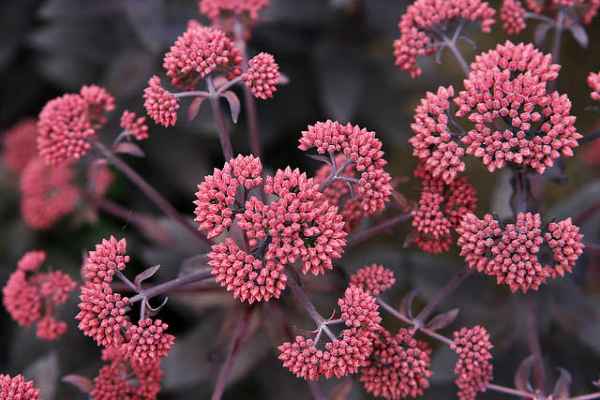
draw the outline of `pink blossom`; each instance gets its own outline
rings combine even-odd
[[[432,374],[430,367],[431,365],[430,352],[425,343],[416,340],[407,329],[400,329],[396,335],[392,335],[387,331],[382,329],[377,332],[373,351],[367,365],[360,370],[360,381],[367,392],[377,397],[381,397],[388,400],[397,400],[409,397],[415,398],[423,395],[424,391],[429,387],[429,379]]]
[[[280,80],[279,66],[272,55],[263,52],[250,59],[248,63],[248,69],[242,76],[243,81],[250,90],[254,96],[260,99],[265,100],[272,98],[274,94],[277,90],[277,86]]]
[[[417,64],[417,57],[422,56],[428,56],[434,54],[440,46],[431,36],[436,29],[444,29],[444,25],[457,20],[480,23],[482,32],[489,32],[494,22],[495,10],[486,2],[479,0],[418,0],[409,6],[399,22],[400,38],[394,42],[394,53],[397,66],[406,71],[414,78],[420,75],[422,71]]]
[[[396,281],[393,271],[378,264],[373,264],[361,268],[350,277],[350,285],[360,287],[365,292],[373,296],[377,296],[394,285]]]
[[[130,325],[127,330],[126,335],[126,342],[123,346],[123,351],[127,357],[131,358],[133,363],[141,364],[150,364],[157,362],[168,354],[175,341],[175,336],[165,333],[169,326],[159,319],[153,320],[146,318],[138,322],[137,325]]]
[[[30,161],[37,156],[36,140],[37,134],[37,124],[35,120],[31,119],[24,119],[13,126],[4,133],[2,156],[1,157],[5,166],[16,175],[20,175]]]
[[[190,21],[186,30],[174,43],[164,58],[163,67],[174,86],[184,88],[192,88],[198,84],[200,80],[205,78],[215,71],[224,72],[231,76],[236,76],[240,74],[241,55],[231,39],[223,32],[216,28],[203,26],[194,21]]]
[[[125,110],[122,114],[120,121],[120,127],[130,133],[135,139],[141,141],[149,138],[148,127],[145,121],[145,117],[141,116],[138,117],[135,113]]]
[[[491,214],[484,215],[483,219],[479,219],[474,214],[470,213],[463,218],[457,230],[459,237],[457,242],[460,248],[460,255],[464,257],[468,267],[484,273],[490,273],[489,266],[491,248],[496,245],[502,234],[502,230],[499,224]]]
[[[485,392],[492,379],[493,367],[491,363],[492,357],[491,352],[492,346],[489,335],[486,329],[480,326],[476,326],[472,328],[462,328],[461,330],[454,332],[454,339],[451,348],[458,356],[458,360],[455,366],[456,379],[455,382],[459,389],[458,396],[460,400],[474,400],[478,392]]]
[[[5,400],[40,400],[39,390],[34,385],[32,381],[26,381],[22,375],[18,375],[14,377],[0,373],[0,399]]]
[[[177,120],[177,111],[179,108],[179,104],[176,97],[171,93],[162,87],[161,82],[159,77],[155,75],[148,82],[148,87],[144,91],[144,106],[148,114],[156,123],[165,127],[174,126]]]
[[[573,224],[571,218],[556,222],[551,222],[547,227],[547,231],[544,235],[544,239],[552,251],[555,265],[549,269],[551,277],[562,277],[567,273],[571,273],[579,257],[583,252],[584,246],[582,242],[583,236],[580,232],[579,227]]]
[[[42,302],[41,295],[38,288],[28,282],[26,274],[24,271],[17,270],[10,276],[3,289],[3,304],[13,320],[14,320],[21,326],[29,326],[41,318]]]
[[[381,319],[379,312],[379,307],[374,297],[357,286],[350,285],[346,290],[343,297],[338,300],[338,304],[341,312],[341,317],[348,327],[358,328],[362,327],[371,330],[376,330],[379,326]]]
[[[107,239],[102,239],[101,244],[96,244],[95,249],[89,252],[82,270],[82,275],[86,282],[94,283],[98,284],[103,283],[111,283],[113,279],[114,274],[125,269],[126,265],[131,259],[126,253],[127,249],[127,244],[125,239],[118,240],[113,235]]]
[[[57,339],[64,334],[67,330],[67,326],[66,322],[57,320],[50,316],[45,316],[37,323],[37,327],[36,334],[38,338],[48,341],[52,341]]]
[[[105,88],[95,85],[89,85],[81,87],[80,91],[81,97],[86,101],[88,108],[88,117],[95,130],[105,124],[107,120],[105,114],[114,110],[115,106],[115,99]]]
[[[224,242],[213,246],[208,256],[209,260],[208,264],[212,267],[212,273],[218,283],[229,291],[233,292],[234,297],[241,301],[250,303],[268,301],[272,298],[278,299],[286,286],[287,278],[283,270],[283,265],[273,260],[263,261],[241,250],[232,239],[227,238]]]
[[[502,22],[504,30],[510,35],[514,35],[523,31],[526,27],[525,15],[526,11],[520,1],[521,0],[504,0],[500,12],[500,18]]]
[[[198,0],[199,11],[209,17],[214,23],[218,21],[220,17],[228,15],[230,13],[247,17],[254,22],[258,17],[258,13],[267,6],[269,5],[270,0]]]

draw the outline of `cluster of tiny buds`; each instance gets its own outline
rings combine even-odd
[[[464,89],[454,99],[457,117],[465,117],[475,126],[462,136],[451,131],[449,125],[450,100],[454,93],[453,88],[440,88],[437,93],[429,93],[417,108],[412,128],[415,134],[410,140],[414,154],[425,162],[425,166],[435,176],[442,176],[448,183],[465,167],[461,159],[465,153],[479,158],[490,172],[511,165],[528,167],[541,174],[561,156],[571,157],[575,148],[582,137],[575,128],[575,117],[570,115],[571,103],[566,95],[547,91],[547,83],[557,79],[560,66],[551,63],[551,55],[544,55],[530,44],[515,44],[507,42],[488,52],[478,55],[471,66],[471,71],[464,83]]]
[[[145,117],[137,115],[131,111],[125,110],[122,114],[120,121],[120,125],[122,129],[123,129],[137,140],[140,141],[148,139],[149,135],[148,133],[149,129],[145,121]]]
[[[10,316],[21,326],[30,326],[36,322],[36,334],[40,339],[50,341],[56,340],[66,332],[67,328],[66,322],[55,319],[56,307],[67,302],[70,294],[77,286],[74,280],[63,271],[39,272],[40,268],[46,259],[46,253],[42,251],[30,251],[19,260],[16,271],[12,273],[3,290],[3,303]]]
[[[198,3],[199,11],[210,18],[214,24],[220,22],[220,18],[225,17],[229,14],[233,14],[237,16],[247,17],[252,21],[256,20],[260,11],[269,5],[269,0],[199,0]]]
[[[18,375],[14,377],[0,373],[0,399],[5,400],[40,400],[40,395],[39,390],[34,385],[32,381],[26,381],[22,375]]]
[[[491,363],[492,357],[491,350],[493,347],[488,333],[486,329],[480,326],[476,326],[472,328],[463,328],[458,331],[454,332],[453,342],[450,347],[458,356],[458,360],[455,366],[456,380],[455,382],[459,389],[458,396],[460,400],[475,400],[477,393],[486,391],[487,385],[491,382],[493,374],[493,367]]]
[[[428,56],[434,54],[444,43],[437,43],[432,32],[438,32],[458,21],[473,22],[480,22],[482,32],[489,32],[495,21],[495,11],[487,2],[480,0],[418,0],[409,6],[399,22],[400,38],[394,42],[394,48],[395,62],[398,67],[407,72],[414,78],[420,75],[422,71],[417,64],[417,57],[422,56]],[[447,34],[452,37],[452,32]]]
[[[584,247],[578,226],[573,225],[570,218],[562,221],[548,224],[546,233],[542,232],[542,223],[540,214],[519,213],[514,224],[508,224],[503,227],[489,213],[479,220],[473,213],[465,216],[457,230],[459,235],[458,243],[469,267],[496,278],[498,283],[507,285],[514,292],[518,290],[524,292],[537,289],[550,278],[561,277],[572,271]],[[541,257],[552,257],[555,262],[550,265],[542,262]],[[543,244],[547,245],[552,254],[542,254]]]

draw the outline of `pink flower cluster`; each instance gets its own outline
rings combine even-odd
[[[75,318],[79,321],[79,329],[87,336],[92,338],[110,354],[117,355],[118,360],[102,369],[96,385],[100,392],[111,392],[109,374],[115,373],[115,369],[120,371],[130,364],[134,371],[138,368],[156,370],[160,373],[159,366],[160,360],[168,354],[175,340],[174,336],[166,333],[168,326],[160,320],[142,319],[136,324],[132,323],[127,314],[131,305],[127,298],[113,292],[111,284],[115,275],[120,274],[130,260],[126,253],[126,239],[118,240],[112,237],[105,239],[89,253],[82,270],[85,283],[81,290],[79,307],[80,311]],[[139,398],[155,399],[158,387],[152,396]]]
[[[309,126],[307,130],[303,131],[299,143],[299,149],[307,151],[313,148],[320,154],[326,154],[340,171],[339,176],[333,177],[326,176],[323,171],[317,175],[320,185],[333,184],[337,181],[343,184],[332,187],[340,192],[330,191],[325,192],[331,200],[347,200],[348,192],[357,203],[354,214],[358,212],[357,207],[363,215],[373,215],[383,210],[390,197],[392,190],[391,183],[391,177],[384,169],[387,162],[383,157],[382,144],[375,133],[355,125],[341,123],[328,120]],[[333,172],[330,166],[329,173]]]
[[[248,18],[252,21],[255,21],[258,17],[258,13],[269,4],[269,0],[199,0],[198,4],[200,13],[204,14],[210,18],[215,23],[219,22],[219,18],[226,17],[231,14]]]
[[[317,380],[321,377],[329,378],[334,377],[340,378],[347,375],[357,373],[361,367],[365,367],[373,348],[374,332],[382,329],[379,325],[380,319],[375,299],[357,287],[349,287],[346,291],[345,295],[339,302],[342,313],[342,319],[347,328],[342,330],[337,338],[322,345],[319,340],[323,335],[321,330],[329,328],[321,326],[315,339],[297,336],[293,342],[286,342],[279,346],[279,358],[282,362],[284,367],[298,377],[308,380]]]
[[[476,191],[466,177],[455,178],[449,185],[440,178],[434,178],[424,166],[424,164],[420,164],[415,171],[415,176],[421,179],[422,188],[420,198],[416,208],[413,212],[412,225],[416,233],[415,242],[423,251],[434,254],[448,251],[453,241],[453,232],[459,225],[464,215],[474,212],[478,203]]]
[[[164,56],[163,67],[174,86],[186,89],[192,88],[197,85],[199,81],[214,72],[223,72],[231,76],[240,75],[241,54],[232,41],[225,33],[216,28],[202,26],[198,22],[190,21],[186,30],[175,42]]]
[[[104,89],[98,86],[91,85],[82,87],[79,94],[67,94],[49,101],[44,107],[39,115],[37,143],[39,154],[48,165],[56,165],[83,157],[91,148],[90,139],[96,135],[96,130],[106,122],[105,113],[114,110],[114,98]]]
[[[262,52],[250,59],[248,63],[248,70],[242,74],[243,81],[255,97],[264,100],[271,98],[277,90],[277,86],[281,78],[278,65],[272,55]]]
[[[525,292],[532,289],[536,290],[549,279],[563,276],[571,272],[583,250],[582,236],[579,232],[579,228],[573,225],[570,218],[562,221],[548,224],[544,234],[540,215],[531,213],[519,213],[514,224],[508,224],[502,227],[489,213],[479,220],[474,214],[466,215],[458,229],[459,235],[458,243],[469,268],[473,268],[488,275],[496,277],[498,284],[506,284],[514,293],[518,290]],[[540,261],[544,243],[553,253],[545,256],[553,256],[554,264],[548,265]]]
[[[598,73],[590,73],[587,79],[588,86],[590,87],[591,91],[590,97],[594,100],[596,101],[600,101],[600,72],[596,72]]]
[[[131,135],[137,140],[140,141],[148,139],[149,136],[148,131],[149,129],[145,121],[145,117],[141,116],[138,117],[135,113],[125,110],[122,114],[120,121],[120,127],[126,131]]]
[[[453,94],[452,88],[440,88],[437,94],[428,93],[417,109],[413,126],[416,135],[410,139],[416,156],[425,160],[425,167],[435,175],[440,175],[449,183],[464,167],[461,157],[466,153],[481,159],[490,172],[508,165],[525,166],[541,173],[553,165],[555,160],[562,156],[570,157],[581,136],[575,128],[575,117],[570,115],[571,103],[568,97],[557,92],[548,92],[546,84],[557,79],[560,66],[551,63],[551,55],[544,55],[530,44],[515,44],[507,42],[488,52],[478,55],[472,65],[468,78],[464,82],[464,89],[454,99],[457,108],[456,117],[465,117],[475,126],[459,139],[465,147],[458,146],[458,135],[449,129],[449,101]]]
[[[39,390],[34,386],[32,381],[26,381],[22,375],[18,375],[14,377],[0,373],[0,399],[5,400],[39,400],[40,398]]]
[[[451,348],[458,356],[458,360],[455,366],[456,379],[455,382],[459,389],[458,398],[461,400],[475,400],[477,393],[486,391],[488,384],[492,381],[493,367],[491,363],[492,357],[491,350],[493,347],[491,343],[489,335],[486,329],[480,326],[476,326],[472,328],[463,328],[458,331],[454,332],[454,338]]]
[[[419,76],[422,72],[417,63],[417,57],[432,55],[443,45],[435,40],[433,33],[438,30],[443,30],[459,21],[479,22],[483,32],[489,32],[495,21],[495,11],[487,2],[480,0],[418,0],[409,6],[399,22],[400,38],[394,41],[394,52],[396,65],[410,74],[413,78]]]
[[[177,111],[179,108],[179,104],[176,97],[171,93],[162,87],[160,78],[155,75],[148,82],[148,87],[144,89],[144,106],[148,114],[156,123],[165,127],[174,126],[177,120]]]
[[[373,264],[361,268],[350,277],[350,285],[358,287],[367,293],[373,296],[377,296],[394,285],[396,281],[393,271],[384,267],[383,265]]]
[[[20,259],[16,271],[12,273],[3,290],[3,304],[13,319],[21,326],[30,326],[37,322],[36,334],[41,339],[50,341],[55,340],[66,332],[67,328],[66,322],[60,321],[55,318],[56,307],[66,303],[70,292],[74,290],[77,285],[68,275],[61,271],[45,272],[46,273],[37,272],[46,259],[46,253],[42,251],[30,251]]]
[[[210,239],[220,235],[231,227],[234,221],[247,237],[247,245],[242,248],[231,238],[213,246],[209,255],[209,263],[217,281],[237,298],[244,302],[268,301],[272,298],[278,298],[286,285],[285,266],[300,261],[302,273],[321,274],[333,267],[333,260],[341,257],[346,243],[343,220],[336,207],[329,204],[313,179],[309,178],[298,170],[287,169],[276,171],[275,175],[266,177],[262,190],[273,199],[270,203],[264,203],[250,192],[263,183],[261,162],[257,157],[240,155],[225,164],[223,170],[215,169],[213,174],[205,177],[196,194],[196,221]]]
[[[524,30],[526,26],[526,8],[530,11],[536,14],[546,14],[553,18],[560,9],[569,8],[569,11],[563,12],[564,22],[564,26],[569,26],[572,24],[579,24],[581,20],[585,24],[590,24],[600,9],[600,0],[525,0],[525,7],[523,4],[521,0],[504,0],[502,4],[500,15],[505,31],[510,35],[518,34]]]
[[[74,211],[80,196],[79,188],[73,184],[74,174],[70,163],[65,163],[49,168],[41,158],[35,158],[29,162],[22,174],[20,180],[21,204],[21,212],[23,219],[28,226],[36,230],[47,230],[63,217]]]
[[[2,156],[1,157],[5,166],[16,175],[20,175],[30,161],[37,156],[36,142],[37,132],[37,125],[34,119],[25,119],[16,124],[4,133]]]
[[[127,358],[119,348],[108,348],[103,351],[102,359],[107,363],[100,370],[98,375],[94,380],[94,385],[90,393],[91,398],[95,400],[120,400],[124,399],[147,400],[155,400],[160,390],[160,382],[162,375],[159,362],[155,360],[150,362],[139,362]]]
[[[429,386],[429,379],[432,375],[431,368],[430,350],[427,344],[414,339],[410,331],[406,329],[400,329],[396,335],[391,335],[386,329],[380,329],[376,335],[371,355],[365,367],[360,370],[360,381],[367,392],[375,396],[390,400],[395,400],[420,397]]]

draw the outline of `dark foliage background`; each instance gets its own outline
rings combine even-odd
[[[397,35],[397,22],[407,3],[400,0],[274,0],[250,40],[250,54],[265,50],[274,54],[290,81],[271,101],[259,103],[260,124],[265,152],[263,164],[273,169],[289,165],[313,171],[316,165],[296,148],[299,133],[310,123],[328,118],[357,123],[376,131],[384,141],[392,175],[410,177],[414,164],[407,145],[413,108],[426,90],[434,90],[438,85],[461,84],[461,71],[448,54],[439,66],[432,60],[422,60],[424,75],[414,81],[393,66],[392,41]],[[3,0],[0,5],[0,132],[26,116],[35,116],[47,100],[91,82],[106,86],[118,99],[119,107],[142,112],[141,94],[149,76],[160,71],[162,55],[191,18],[199,18],[194,0]],[[52,264],[77,276],[83,252],[111,233],[128,238],[133,270],[161,263],[160,281],[177,275],[182,259],[202,252],[182,231],[176,248],[158,248],[127,224],[104,215],[95,225],[75,216],[46,233],[32,233],[20,220],[15,180],[2,170],[0,177],[0,285],[5,282],[23,251],[34,248],[47,249]],[[600,260],[597,253],[586,251],[573,275],[529,295],[540,300],[539,313],[544,354],[551,380],[557,377],[557,366],[572,371],[576,394],[594,390],[590,382],[600,377],[600,323],[598,312],[600,285]],[[219,290],[173,296],[162,315],[177,335],[177,346],[165,363],[165,380],[161,399],[209,399],[216,373],[223,359],[233,321],[240,317],[230,296]],[[195,186],[209,170],[223,162],[208,109],[197,120],[168,130],[151,126],[151,140],[143,144],[148,158],[130,162],[183,212],[192,215]],[[74,327],[75,298],[63,312],[72,325],[68,334],[56,343],[46,344],[35,339],[32,330],[18,328],[0,308],[0,372],[22,372],[35,377],[48,399],[76,399],[84,397],[60,381],[62,374],[75,373],[94,377],[99,366],[99,350]],[[516,367],[528,354],[523,295],[512,295],[490,279],[474,276],[443,307],[461,307],[461,314],[454,327],[483,323],[493,336],[497,382],[510,386]],[[253,323],[254,334],[246,341],[225,399],[310,399],[308,386],[281,368],[272,347],[283,340],[279,318],[294,308],[287,294],[282,301],[282,312],[265,306]],[[388,298],[395,304],[411,288],[419,288],[418,305],[424,304],[463,264],[455,251],[448,255],[430,256],[402,245],[409,231],[408,225],[350,251],[339,265],[350,271],[366,263],[381,262],[395,270],[399,283]],[[559,88],[571,96],[580,132],[588,132],[600,121],[600,113],[592,111],[585,81],[589,71],[600,69],[600,17],[589,29],[590,47],[582,51],[570,36],[565,37]],[[580,156],[567,161],[567,183],[546,186],[545,218],[574,216],[600,200],[599,172],[583,163]],[[507,208],[507,177],[504,173],[490,174],[474,162],[467,170],[480,193],[480,212],[492,210],[501,215]],[[424,399],[454,398],[452,356],[446,348],[435,351],[433,386]],[[133,209],[158,214],[152,206],[121,177],[110,193],[111,198]],[[313,296],[326,315],[343,289],[335,273],[313,284],[324,289]],[[348,379],[321,384],[341,399],[367,398],[357,382]],[[474,34],[479,50],[486,50],[507,38],[498,24],[491,35]],[[249,153],[243,114],[241,123],[235,128],[233,141],[236,152]],[[590,218],[582,226],[587,242],[599,242],[598,218]],[[411,178],[399,188],[408,198],[416,199],[418,186]],[[294,327],[311,329],[311,322],[291,316]],[[531,29],[516,39],[531,40]],[[177,230],[164,220],[165,229]],[[468,61],[474,53],[466,46]],[[392,330],[397,322],[385,320]],[[481,398],[501,398],[489,393]],[[351,384],[354,391],[344,397]]]

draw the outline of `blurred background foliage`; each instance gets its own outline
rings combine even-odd
[[[318,166],[295,147],[300,133],[308,124],[329,118],[357,123],[376,131],[383,140],[393,177],[411,177],[415,163],[407,144],[414,107],[427,90],[450,84],[460,87],[461,71],[448,53],[440,66],[432,59],[422,59],[423,77],[413,80],[393,65],[392,42],[397,35],[397,23],[408,2],[399,0],[273,0],[254,30],[249,46],[250,54],[265,51],[273,53],[290,81],[273,99],[258,105],[266,168],[299,167],[312,172]],[[118,107],[142,112],[142,92],[150,75],[161,71],[162,55],[193,17],[199,19],[195,0],[5,0],[0,3],[0,132],[26,117],[35,116],[47,100],[91,82],[103,85],[118,98]],[[31,232],[20,220],[16,180],[3,170],[0,174],[0,285],[5,282],[23,251],[37,247],[48,251],[51,265],[78,276],[83,252],[111,233],[128,239],[133,271],[161,263],[160,281],[175,276],[183,259],[204,252],[166,220],[162,226],[178,235],[177,246],[162,249],[127,224],[104,215],[95,224],[73,215],[48,232]],[[576,394],[593,390],[592,381],[600,377],[600,321],[598,317],[600,286],[600,259],[597,252],[588,249],[573,275],[528,295],[538,297],[542,345],[551,381],[558,375],[557,366],[572,371]],[[173,297],[161,315],[177,336],[177,345],[165,363],[165,379],[161,399],[207,399],[228,344],[231,324],[240,317],[230,296],[221,290],[206,289]],[[142,145],[148,157],[129,162],[174,203],[181,212],[192,215],[195,188],[205,174],[224,163],[207,106],[193,123],[182,121],[173,129],[151,126],[151,139]],[[54,344],[37,341],[31,329],[20,329],[0,308],[0,372],[22,372],[35,377],[48,400],[84,398],[59,378],[71,372],[94,377],[99,366],[99,350],[74,327],[75,299],[62,312],[72,325],[67,335]],[[495,345],[496,381],[510,386],[516,366],[528,355],[523,295],[513,295],[487,278],[474,275],[442,308],[461,307],[458,325],[484,324],[490,331]],[[277,324],[284,315],[297,328],[311,329],[311,323],[267,305],[253,318],[251,335],[239,357],[226,399],[310,399],[308,385],[281,368],[273,348],[285,338]],[[349,251],[340,263],[348,272],[373,261],[395,269],[399,284],[387,296],[394,305],[412,288],[419,288],[418,305],[424,304],[463,264],[455,250],[447,255],[433,256],[402,246],[410,230],[408,224]],[[592,109],[585,80],[589,71],[600,69],[600,17],[589,28],[590,46],[584,50],[567,34],[564,40],[559,88],[570,95],[581,132],[588,132],[600,123],[600,114]],[[577,157],[566,161],[568,180],[562,185],[546,185],[544,218],[574,216],[600,201],[600,173]],[[477,163],[470,163],[468,173],[480,193],[479,213],[492,210],[501,214],[506,204],[507,192],[504,174],[490,174]],[[452,353],[443,348],[435,352],[432,385],[424,399],[454,398]],[[157,211],[121,177],[110,191],[110,198],[127,207],[159,216]],[[326,315],[344,287],[335,273],[314,283],[314,299]],[[358,382],[348,379],[323,383],[321,388],[336,399],[367,399]],[[507,39],[498,23],[491,35],[471,31],[478,48],[463,47],[467,60]],[[240,123],[233,130],[235,152],[249,153],[243,109]],[[599,243],[599,217],[585,219],[582,228],[588,243]],[[419,183],[409,178],[398,189],[410,199],[418,198]],[[115,112],[104,138],[114,138],[119,114]],[[531,41],[532,28],[512,40]],[[287,294],[281,302],[288,309],[294,308]],[[398,327],[397,321],[385,320],[391,329]],[[501,398],[491,393],[480,398]]]

